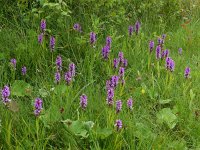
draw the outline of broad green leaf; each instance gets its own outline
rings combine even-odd
[[[21,97],[26,96],[30,96],[32,92],[32,86],[24,81],[22,80],[14,80],[16,81],[12,84],[11,89],[11,94],[17,96],[23,96]]]
[[[177,118],[175,114],[174,114],[170,108],[165,108],[161,110],[160,110],[157,115],[157,119],[158,123],[166,123],[170,129],[172,129],[176,126],[177,122]]]
[[[169,99],[165,99],[167,100],[159,100],[159,103],[162,104],[167,104],[171,102],[173,100]]]
[[[112,133],[112,129],[109,128],[105,128],[101,129],[103,128],[98,128],[96,131],[98,137],[102,138],[100,139],[105,139],[111,135]]]
[[[71,132],[72,132],[77,136],[81,136],[83,138],[87,138],[89,135],[89,130],[91,130],[94,124],[94,122],[90,121],[85,122],[83,121],[78,120],[74,121],[72,121],[68,119],[61,122],[65,123]]]

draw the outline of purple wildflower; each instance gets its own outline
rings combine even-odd
[[[61,56],[57,56],[56,61],[56,65],[58,70],[62,70],[62,57]]]
[[[83,110],[85,110],[87,106],[87,96],[84,94],[80,96],[80,106],[81,106]]]
[[[114,93],[114,89],[112,88],[108,88],[107,93],[107,97],[106,101],[107,99],[107,104],[110,106],[114,105],[113,104]]]
[[[178,49],[179,55],[182,55],[182,48],[180,48]]]
[[[163,51],[162,54],[162,58],[166,58],[169,57],[169,50],[167,49]]]
[[[108,59],[108,54],[109,56],[110,48],[109,50],[110,47],[106,45],[106,47],[105,45],[102,49],[102,55],[104,59]]]
[[[119,61],[120,62],[122,63],[124,59],[124,55],[123,52],[120,52],[118,53]]]
[[[38,43],[41,44],[42,44],[43,38],[43,33],[42,33],[38,35]]]
[[[108,80],[106,82],[106,90],[108,90],[113,87],[111,87],[111,82],[112,81]]]
[[[166,60],[166,65],[165,65],[167,70],[171,70],[169,71],[173,72],[175,68],[175,62],[169,57],[167,57]]]
[[[72,75],[70,71],[69,71],[65,73],[65,80],[68,85],[71,83],[72,79]]]
[[[162,34],[162,39],[164,40],[166,38],[166,34]]]
[[[119,77],[117,76],[112,76],[110,82],[110,86],[114,88],[116,87],[119,81]]]
[[[122,67],[120,67],[119,70],[119,77],[123,78],[124,77],[125,69]]]
[[[173,72],[175,68],[175,64],[174,60],[171,59],[169,66],[171,67],[169,67],[171,72]]]
[[[140,22],[138,20],[135,25],[135,26],[136,35],[138,35],[140,27]]]
[[[128,63],[127,59],[123,59],[123,67],[127,67]]]
[[[35,116],[39,116],[41,112],[42,108],[43,110],[42,106],[43,102],[42,99],[38,98],[36,98],[35,101],[34,106],[35,108],[34,112]]]
[[[93,32],[91,32],[90,35],[90,44],[95,44],[96,40],[96,34]]]
[[[116,113],[119,113],[121,111],[122,107],[122,102],[123,101],[120,100],[116,101]]]
[[[130,37],[133,33],[134,26],[133,28],[133,26],[129,26],[128,30],[129,34]]]
[[[119,131],[122,127],[122,122],[119,118],[117,121],[116,119],[115,126],[117,127],[117,131]]]
[[[109,35],[106,39],[106,45],[110,47],[111,47],[111,44],[112,40],[110,36]]]
[[[27,71],[27,70],[26,66],[23,66],[22,69],[22,75],[26,75]]]
[[[75,25],[74,23],[73,29],[77,31],[82,32],[80,24],[76,23]]]
[[[55,74],[55,82],[58,83],[60,82],[61,77],[60,72],[57,71]]]
[[[1,92],[2,96],[2,100],[5,105],[11,101],[9,98],[10,94],[10,89],[7,85],[5,86],[4,87]]]
[[[17,63],[15,58],[12,58],[10,61],[14,69],[16,70],[16,63]]]
[[[41,21],[40,27],[43,32],[45,31],[46,27],[46,22],[43,18]]]
[[[190,73],[191,71],[189,67],[186,67],[184,74],[185,78],[189,78],[190,77]]]
[[[149,46],[150,54],[153,50],[154,46],[154,41],[150,41],[149,44]]]
[[[69,66],[69,71],[71,72],[71,76],[74,77],[75,75],[75,67],[76,67],[74,63],[70,63]]]
[[[131,98],[127,100],[127,106],[130,110],[134,109],[132,108],[133,106],[133,102],[132,98]]]
[[[55,38],[56,37],[52,36],[50,38],[50,48],[52,52],[55,48]]]
[[[119,59],[118,58],[114,58],[113,62],[114,66],[114,68],[117,68],[119,64]]]
[[[161,46],[159,44],[156,48],[156,59],[160,59],[161,57]]]
[[[158,40],[158,44],[161,45],[162,45],[163,41],[159,36]]]

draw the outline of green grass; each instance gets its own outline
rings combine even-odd
[[[3,103],[0,103],[0,149],[109,149],[142,149],[181,149],[200,149],[200,117],[200,95],[199,91],[200,73],[200,42],[200,22],[197,16],[199,11],[195,10],[195,14],[191,14],[192,20],[185,29],[181,25],[183,22],[179,20],[170,24],[165,23],[170,20],[154,22],[147,18],[143,18],[139,35],[128,36],[128,25],[135,23],[136,19],[128,20],[121,18],[121,14],[114,18],[104,18],[103,13],[98,17],[89,13],[83,8],[78,8],[79,11],[75,11],[69,16],[56,20],[51,18],[47,19],[47,27],[48,31],[42,45],[38,44],[37,37],[40,32],[39,26],[40,20],[43,16],[34,17],[29,21],[17,18],[12,18],[10,22],[6,17],[2,17],[2,26],[0,30],[0,86],[9,85],[11,88],[11,96],[12,102],[9,108],[5,107]],[[123,51],[125,59],[128,59],[128,66],[125,72],[125,86],[119,84],[115,90],[115,101],[121,99],[123,102],[122,111],[118,114],[115,113],[115,107],[108,107],[106,103],[106,81],[113,75],[117,75],[119,71],[113,68],[113,59],[118,57],[118,51]],[[158,62],[155,58],[155,47],[152,54],[149,54],[148,45],[150,40],[154,40],[157,44],[157,37],[164,33],[168,34],[163,47],[170,49],[170,56],[175,62],[175,71],[171,73],[165,69],[165,59]],[[54,81],[54,75],[56,71],[55,60],[58,55],[61,55],[63,60],[62,80],[58,86]],[[74,80],[71,85],[66,85],[64,79],[64,74],[67,70],[70,62],[74,62],[76,66],[76,75]],[[112,37],[112,41],[111,52],[107,61],[103,60],[101,54],[101,50],[105,43],[105,39],[108,35]],[[34,100],[38,97],[42,98],[43,102],[43,110],[39,117],[34,117]],[[84,92],[88,97],[88,106],[84,112],[79,105],[80,97]],[[89,43],[89,34],[92,30],[97,33],[97,42],[94,49]],[[56,39],[55,52],[51,53],[49,49],[49,35],[55,35]],[[121,119],[123,123],[123,129],[118,132],[114,126],[116,119]],[[73,24],[79,21],[83,29],[83,33],[79,33],[73,30]],[[188,65],[191,69],[191,79],[184,79],[184,70]],[[134,100],[133,111],[127,109],[126,102],[131,96]],[[17,68],[15,72],[10,65],[10,58],[17,58]],[[27,76],[21,76],[21,68],[24,64],[27,68]],[[183,47],[183,54],[180,56],[177,49]],[[151,56],[150,68],[148,66],[148,61]],[[122,21],[116,22],[114,21],[122,19]],[[142,80],[137,80],[139,76]],[[61,113],[62,107],[64,111]],[[77,13],[80,13],[81,17]]]

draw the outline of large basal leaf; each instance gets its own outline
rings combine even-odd
[[[112,133],[112,129],[108,128],[105,128],[101,129],[103,128],[99,128],[96,130],[97,136],[101,139],[105,139],[110,136],[113,132]]]
[[[22,80],[14,80],[16,81],[12,84],[11,89],[11,94],[16,96],[20,96],[24,97],[22,96],[27,96],[31,95],[32,91],[32,86],[24,81]]]
[[[71,132],[72,132],[77,136],[81,136],[83,138],[87,138],[89,135],[89,131],[93,128],[94,122],[90,121],[85,122],[83,121],[78,120],[74,121],[72,121],[68,119],[61,122],[65,123]]]
[[[170,108],[165,108],[161,110],[160,110],[157,115],[157,122],[160,123],[166,123],[170,129],[172,129],[176,126],[177,122],[177,118],[175,114],[174,114]]]

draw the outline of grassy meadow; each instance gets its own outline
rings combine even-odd
[[[1,93],[0,108],[0,150],[26,150],[33,149],[40,150],[44,149],[95,150],[144,150],[148,149],[159,150],[200,150],[200,42],[200,2],[196,0],[192,1],[154,0],[126,0],[122,1],[112,0],[106,1],[80,0],[13,0],[9,1],[3,0],[0,3],[1,8],[0,13],[0,89]]]

